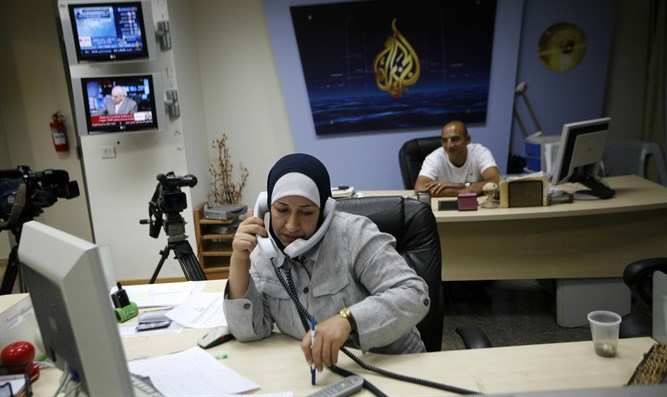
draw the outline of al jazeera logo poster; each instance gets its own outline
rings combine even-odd
[[[315,129],[317,135],[438,127],[446,120],[459,119],[465,122],[486,122],[496,0],[460,1],[421,1],[416,3],[376,1],[339,3],[290,7],[290,10]]]

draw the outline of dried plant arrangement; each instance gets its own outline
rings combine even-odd
[[[246,185],[247,179],[249,175],[248,169],[240,163],[240,180],[238,184],[233,182],[233,166],[227,140],[227,135],[223,133],[221,137],[213,140],[212,148],[217,151],[217,159],[213,161],[209,167],[209,171],[211,178],[209,197],[208,203],[210,207],[220,206],[228,204],[238,204],[242,197],[242,192]]]

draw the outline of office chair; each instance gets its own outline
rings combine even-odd
[[[440,351],[442,344],[444,307],[441,279],[441,254],[436,222],[430,207],[422,202],[412,199],[395,196],[393,197],[375,197],[355,198],[337,201],[337,210],[365,216],[372,220],[382,232],[390,234],[396,238],[396,249],[405,259],[409,266],[415,270],[417,274],[425,280],[429,288],[430,302],[430,310],[426,316],[417,326],[428,352]]]
[[[663,257],[661,258],[653,258],[640,260],[627,265],[624,271],[623,277],[624,283],[630,288],[632,299],[631,312],[622,318],[620,330],[620,337],[624,338],[629,337],[651,336],[652,330],[652,311],[653,289],[653,272],[660,271],[667,274],[667,258]]]
[[[659,146],[655,143],[639,141],[620,142],[608,143],[605,148],[605,152],[603,158],[604,172],[606,176],[612,176],[634,174],[646,179],[649,163],[653,161],[657,170],[658,180],[662,185],[667,186],[667,169],[662,151]]]
[[[441,147],[441,142],[440,137],[426,137],[424,138],[416,138],[405,142],[401,147],[399,151],[399,164],[402,178],[405,189],[410,190],[414,189],[415,184],[425,158],[429,154],[439,147]]]

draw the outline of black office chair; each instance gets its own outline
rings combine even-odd
[[[413,190],[425,157],[439,147],[441,147],[441,141],[440,137],[427,137],[425,138],[416,138],[405,142],[399,150],[399,163],[401,174],[405,189]]]
[[[653,272],[660,271],[667,274],[667,257],[646,259],[634,262],[627,265],[624,271],[623,278],[626,285],[630,288],[632,299],[631,312],[622,318],[620,330],[620,338],[632,337],[650,336],[652,332],[652,311],[653,289]]]
[[[426,316],[417,326],[428,352],[441,351],[443,330],[443,298],[441,280],[441,252],[436,222],[430,207],[420,201],[395,196],[393,197],[376,197],[356,198],[338,201],[337,210],[365,216],[372,220],[382,232],[390,234],[396,238],[396,249],[405,259],[410,267],[414,269],[418,275],[424,279],[428,285],[431,304],[429,312]]]

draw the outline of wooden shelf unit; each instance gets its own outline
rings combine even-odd
[[[232,249],[231,245],[236,228],[232,228],[233,221],[229,220],[222,220],[208,219],[203,217],[203,208],[201,207],[194,210],[195,231],[197,243],[197,251],[198,259],[208,279],[218,279],[227,278],[229,270],[229,261],[232,253]],[[230,228],[222,233],[214,229],[226,226]]]

